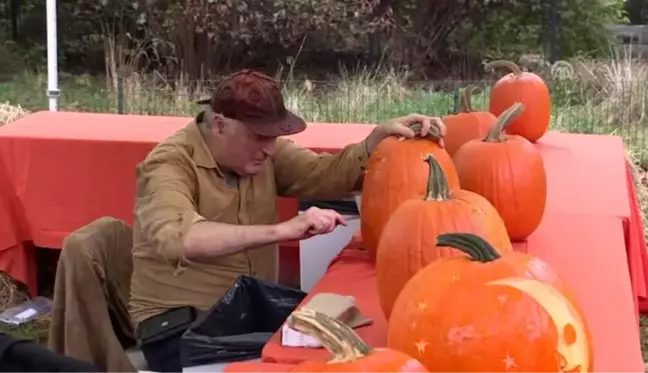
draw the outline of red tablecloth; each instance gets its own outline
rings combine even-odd
[[[192,118],[58,112],[37,112],[0,128],[0,270],[28,285],[31,293],[36,294],[35,269],[30,241],[40,247],[60,248],[63,240],[68,234],[102,216],[113,216],[132,224],[135,187],[135,167],[157,143],[187,124]],[[339,134],[342,128],[353,138],[365,138],[367,131],[366,127],[328,124],[310,124],[307,131],[291,137],[297,143],[317,151],[336,151],[348,143],[343,136],[328,137],[329,132]],[[283,243],[280,251],[281,277],[285,267],[298,267],[298,242]],[[284,220],[297,214],[298,205],[295,199],[280,198],[279,217]]]
[[[108,215],[131,222],[135,181],[134,168],[155,144],[186,124],[191,118],[57,112],[38,112],[0,128],[0,251],[0,269],[35,289],[33,268],[29,267],[31,251],[22,244],[32,240],[38,246],[58,248],[66,235],[97,218]],[[552,133],[544,136],[536,146],[542,154],[548,174],[548,199],[547,212],[575,213],[587,215],[617,217],[623,220],[628,261],[635,299],[641,301],[642,311],[648,311],[646,276],[648,270],[643,235],[635,195],[628,180],[629,174],[622,141],[619,137]],[[360,141],[372,130],[373,125],[329,124],[311,124],[305,132],[290,137],[297,143],[317,151],[336,151],[349,143]],[[297,213],[296,200],[281,199],[280,215],[283,220]]]
[[[644,372],[639,339],[639,333],[634,316],[635,312],[625,253],[624,228],[620,218],[559,213],[551,213],[546,215],[540,228],[524,243],[515,244],[516,250],[525,251],[544,260],[563,277],[573,289],[584,310],[586,319],[591,327],[595,358],[595,371],[602,372]],[[326,274],[314,288],[304,302],[317,293],[330,292],[354,296],[363,313],[374,320],[374,324],[355,330],[366,342],[376,347],[383,347],[386,343],[386,322],[379,305],[376,286],[375,270],[365,250],[345,249],[331,264]],[[291,348],[280,346],[280,333],[276,333],[263,350],[262,361],[271,363],[296,364],[307,359],[328,359],[328,353],[323,349]]]

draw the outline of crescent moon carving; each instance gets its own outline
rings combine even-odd
[[[546,283],[533,279],[517,277],[511,277],[489,282],[486,285],[495,285],[508,286],[519,290],[528,295],[544,309],[556,325],[559,338],[557,347],[557,351],[561,359],[561,372],[588,372],[592,371],[588,336],[584,325],[584,321],[569,300],[564,297],[562,293],[552,286]]]

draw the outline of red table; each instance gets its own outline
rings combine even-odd
[[[620,218],[591,215],[576,215],[561,213],[551,213],[546,215],[540,227],[525,243],[515,244],[515,250],[525,251],[544,260],[563,277],[573,289],[584,310],[586,319],[591,327],[594,350],[595,372],[644,372],[637,325],[634,317],[635,309],[626,261],[623,224]],[[374,320],[374,324],[355,330],[367,343],[375,347],[384,347],[386,343],[386,321],[380,308],[376,287],[375,270],[366,251],[346,248],[330,265],[328,272],[305,299],[304,303],[317,293],[328,292],[354,296],[361,311],[368,317]],[[307,359],[329,359],[325,349],[293,348],[280,346],[280,333],[279,331],[263,349],[262,361],[270,363],[296,364]]]
[[[66,235],[97,218],[108,215],[131,222],[135,184],[134,168],[155,144],[186,124],[189,118],[57,112],[37,112],[0,128],[0,269],[35,289],[31,252],[28,241],[38,246],[58,248]],[[648,311],[646,276],[648,269],[643,232],[622,141],[619,137],[552,133],[543,137],[537,145],[542,154],[548,174],[548,199],[547,212],[573,213],[618,218],[622,221],[634,297],[644,311]],[[360,141],[372,130],[373,125],[329,124],[311,124],[306,131],[291,137],[296,143],[317,151],[336,151],[349,143]],[[297,213],[297,201],[282,199],[280,214],[283,220]],[[294,263],[299,250],[281,250],[281,256],[290,251]]]

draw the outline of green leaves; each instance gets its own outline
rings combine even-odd
[[[442,76],[454,68],[456,57],[470,61],[501,58],[519,60],[523,55],[544,53],[547,49],[550,32],[550,7],[552,2],[548,0],[211,0],[59,0],[59,37],[63,62],[68,57],[77,64],[93,60],[96,65],[91,70],[103,70],[101,64],[109,48],[133,65],[135,56],[143,57],[142,67],[154,59],[154,66],[164,66],[170,74],[184,73],[195,79],[224,66],[232,67],[267,61],[281,61],[301,53],[296,63],[302,63],[306,54],[326,56],[328,61],[334,61],[338,55],[388,57],[399,64],[432,69]],[[609,51],[606,25],[625,22],[625,8],[630,9],[634,19],[648,15],[648,0],[628,0],[626,8],[623,0],[558,0],[559,6],[559,58]],[[35,51],[33,56],[42,56],[45,37],[43,0],[21,0],[22,48]],[[380,18],[373,18],[373,12],[379,7]],[[106,46],[107,40],[115,46]]]

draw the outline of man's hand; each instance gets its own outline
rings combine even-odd
[[[277,226],[279,234],[280,241],[295,240],[305,239],[317,235],[331,233],[338,225],[342,225],[346,226],[346,221],[340,214],[333,210],[327,209],[320,209],[316,207],[312,207],[301,214],[288,221],[281,223]]]
[[[433,117],[417,114],[410,114],[406,116],[392,119],[382,124],[377,126],[367,138],[367,151],[371,154],[380,141],[386,137],[392,135],[401,136],[405,138],[414,138],[417,134],[411,127],[415,125],[420,125],[420,131],[419,136],[424,137],[430,134],[439,134],[439,144],[443,147],[443,136],[445,136],[446,128],[440,117]]]

